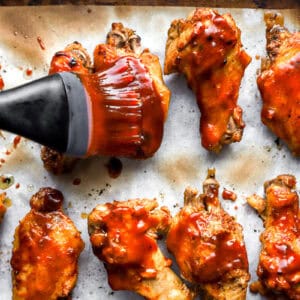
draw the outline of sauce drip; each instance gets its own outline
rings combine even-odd
[[[41,37],[39,35],[37,38],[37,41],[41,49],[44,50],[46,49],[45,45]]]
[[[290,176],[288,186],[284,186],[276,183],[269,186],[266,191],[267,201],[267,209],[266,213],[267,217],[265,222],[266,230],[262,233],[261,238],[263,246],[257,271],[258,276],[265,281],[268,287],[276,287],[280,291],[286,290],[288,294],[294,292],[291,290],[295,289],[297,294],[297,286],[300,282],[300,254],[298,244],[297,244],[300,239],[300,230],[298,201],[298,197],[294,189],[296,182],[294,177]]]
[[[111,157],[106,165],[106,167],[108,171],[110,177],[115,179],[115,178],[119,177],[122,171],[123,166],[121,160],[117,158],[113,157],[112,158]]]
[[[3,90],[4,86],[5,86],[4,81],[1,75],[0,76],[0,91]]]
[[[235,201],[237,199],[237,195],[232,191],[228,190],[224,188],[223,193],[222,191],[222,195],[223,199],[228,200]]]
[[[88,99],[91,113],[91,131],[89,147],[87,155],[94,155],[98,154],[105,155],[122,156],[138,158],[145,158],[153,155],[159,147],[162,140],[164,117],[159,95],[154,87],[153,83],[146,68],[139,59],[129,56],[125,56],[118,59],[106,70],[90,75],[79,74],[88,95]]]
[[[13,146],[15,150],[19,144],[21,140],[21,136],[16,136],[13,141]]]

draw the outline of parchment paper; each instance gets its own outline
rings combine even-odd
[[[0,174],[12,174],[21,186],[17,189],[15,184],[6,191],[12,202],[0,227],[0,299],[11,299],[10,257],[14,231],[19,222],[29,210],[29,199],[40,187],[51,186],[60,189],[65,197],[64,208],[81,232],[86,245],[79,262],[79,279],[73,294],[73,299],[142,299],[132,292],[112,292],[107,283],[106,273],[102,264],[92,253],[87,231],[87,221],[81,213],[88,213],[99,203],[140,197],[157,198],[161,205],[167,205],[174,215],[183,203],[183,194],[185,187],[189,185],[201,189],[208,168],[215,167],[222,193],[223,187],[236,191],[238,198],[237,202],[222,201],[223,207],[234,216],[243,226],[249,259],[252,281],[256,279],[255,273],[260,245],[259,236],[263,228],[261,219],[246,203],[246,196],[255,193],[263,194],[263,182],[283,173],[291,173],[300,179],[299,160],[293,157],[284,145],[280,150],[274,142],[276,138],[260,121],[261,102],[255,79],[260,63],[259,57],[265,53],[265,28],[263,20],[263,10],[255,9],[219,9],[220,12],[231,12],[242,32],[242,40],[245,48],[252,57],[252,61],[246,70],[240,91],[239,103],[243,109],[246,125],[242,142],[224,148],[221,154],[217,155],[209,153],[200,146],[199,127],[199,114],[194,95],[187,87],[185,79],[181,76],[175,75],[166,76],[165,80],[172,92],[172,97],[162,145],[154,157],[144,161],[122,159],[123,171],[117,179],[109,178],[105,165],[109,158],[102,157],[81,161],[70,175],[53,176],[44,170],[39,156],[40,146],[24,139],[16,150],[9,156],[5,155],[6,148],[11,147],[12,135],[5,132],[5,140],[0,138],[0,157],[6,161],[0,169]],[[22,7],[0,8],[0,72],[5,82],[5,88],[13,87],[47,74],[49,63],[53,54],[75,40],[80,41],[91,54],[97,43],[103,42],[112,22],[122,22],[127,26],[135,29],[142,38],[142,44],[160,57],[163,64],[165,43],[170,22],[176,18],[185,18],[194,8],[150,7],[52,6],[50,7]],[[299,11],[293,10],[281,10],[285,18],[285,24],[291,31],[299,29],[300,22]],[[42,50],[36,38],[41,37],[46,49]],[[264,299],[248,292],[247,299]],[[81,178],[81,185],[72,185],[75,178]],[[32,77],[25,75],[28,67],[33,69]]]

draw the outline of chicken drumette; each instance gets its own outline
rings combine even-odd
[[[98,141],[89,145],[89,155],[97,154],[99,144],[102,150],[101,154],[113,156],[122,156],[134,158],[146,158],[152,156],[159,147],[162,139],[164,121],[166,120],[170,96],[170,92],[163,82],[162,72],[158,57],[152,54],[146,49],[142,51],[140,43],[140,38],[133,30],[126,28],[120,23],[113,23],[111,31],[107,35],[106,44],[99,44],[94,51],[94,64],[93,69],[89,57],[85,50],[77,43],[70,45],[63,51],[56,53],[51,63],[50,73],[62,71],[71,71],[79,73],[86,88],[90,81],[91,76],[83,76],[92,70],[96,72],[95,75],[100,74],[96,79],[100,81],[101,91],[105,96],[103,104],[91,101],[91,111],[93,115],[93,126],[98,129],[92,132],[91,140]],[[74,160],[47,148],[43,148],[42,157],[46,168],[56,173],[60,173],[69,169],[73,166]],[[102,105],[104,112],[99,119],[99,109]],[[137,68],[133,69],[134,64]]]
[[[64,299],[70,299],[72,290],[74,288],[77,278],[77,264],[79,255],[85,246],[78,231],[71,220],[62,212],[62,207],[63,196],[60,191],[50,188],[43,188],[30,199],[31,210],[21,221],[15,232],[12,257],[11,261],[13,285],[13,300],[38,300],[45,299],[49,300]]]
[[[219,202],[218,195],[219,184],[215,179],[215,170],[209,170],[207,178],[204,182],[203,187],[203,194],[198,195],[198,191],[190,188],[186,188],[184,196],[184,206],[178,214],[174,218],[167,237],[167,246],[170,252],[174,254],[182,275],[188,281],[198,286],[203,294],[203,299],[236,300],[246,299],[247,284],[250,278],[248,270],[248,260],[245,245],[243,239],[242,227],[229,215],[223,210]]]
[[[296,186],[296,180],[294,176],[290,175],[280,175],[274,179],[265,183],[264,187],[266,196],[265,199],[255,195],[247,199],[249,204],[257,210],[264,221],[265,231],[261,234],[260,238],[262,245],[257,272],[259,280],[251,284],[250,288],[252,292],[259,292],[264,295],[270,296],[280,294],[286,296],[290,299],[300,299],[300,232],[298,196],[295,190]]]
[[[300,62],[300,32],[290,33],[283,25],[284,21],[282,15],[275,13],[265,13],[267,49],[268,58],[262,61],[261,72],[256,80],[262,97],[263,105],[261,116],[262,122],[268,127],[280,138],[286,143],[294,155],[300,156]]]
[[[102,205],[98,205],[90,214],[88,218],[88,225],[90,237],[94,253],[100,260],[102,260],[107,271],[109,284],[113,290],[130,290],[138,293],[147,299],[158,300],[168,299],[169,300],[186,300],[194,298],[193,294],[181,281],[170,268],[171,260],[167,259],[162,253],[159,248],[156,241],[158,234],[162,234],[166,232],[171,221],[169,211],[165,208],[157,209],[158,203],[154,200],[141,199],[143,200],[131,200],[124,202],[120,202],[116,201]]]
[[[251,59],[242,48],[240,35],[240,31],[230,14],[221,15],[209,8],[196,9],[185,21],[184,19],[174,20],[168,32],[168,38],[166,46],[164,73],[168,74],[176,72],[183,73],[186,77],[189,85],[195,93],[201,113],[200,127],[200,131],[202,138],[202,145],[207,149],[218,153],[221,149],[222,145],[240,141],[242,137],[244,125],[242,118],[242,110],[237,104],[240,84],[246,67],[250,63]]]

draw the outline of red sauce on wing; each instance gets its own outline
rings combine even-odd
[[[83,74],[89,73],[89,69],[88,68],[84,66],[84,62],[76,56],[76,55],[72,50],[68,50],[66,51],[60,51],[55,54],[52,59],[49,71],[49,74],[53,74],[59,72],[66,71],[70,71],[78,73],[85,73]]]
[[[206,213],[199,212],[190,214],[189,213],[181,214],[179,223],[172,227],[168,234],[167,243],[168,248],[174,255],[184,277],[195,283],[201,283],[216,282],[221,279],[223,275],[234,269],[248,269],[248,262],[246,250],[243,241],[237,240],[227,229],[215,235],[210,231],[214,230],[209,225],[210,222],[214,222],[219,223],[220,215],[216,216],[213,213],[209,215]]]
[[[263,243],[263,248],[260,256],[260,260],[257,272],[258,276],[266,283],[267,287],[276,289],[289,295],[295,293],[299,296],[296,285],[300,283],[300,254],[298,244],[300,240],[300,226],[298,214],[299,213],[298,202],[298,197],[296,193],[289,188],[277,185],[272,185],[267,191],[267,210],[268,218],[265,223],[266,229],[261,235],[261,239]]]
[[[146,68],[139,59],[129,56],[125,56],[118,59],[106,70],[90,75],[80,75],[81,80],[86,90],[90,106],[91,116],[92,120],[90,141],[87,155],[97,155],[95,154],[143,158],[152,156],[159,147],[162,139],[164,118],[163,112],[160,101],[160,97],[157,92]]]
[[[186,37],[181,39],[185,42],[177,45],[179,52],[177,59],[178,64],[177,68],[186,75],[189,85],[196,94],[197,102],[201,112],[200,132],[202,137],[202,144],[206,149],[213,150],[217,152],[220,150],[220,144],[226,132],[230,117],[234,115],[234,110],[238,111],[235,121],[241,130],[245,126],[242,120],[242,112],[241,108],[237,106],[237,101],[240,83],[246,66],[250,63],[251,59],[241,47],[238,30],[228,19],[211,10],[197,9],[191,19],[186,23],[191,27],[193,23],[193,32],[187,42]],[[241,135],[234,135],[234,142],[241,140]],[[189,43],[189,51],[185,51],[186,43]],[[182,28],[185,29],[183,22]],[[237,53],[231,55],[234,51]]]
[[[107,214],[100,212],[99,223],[101,227],[99,230],[100,234],[94,233],[91,237],[91,241],[94,247],[94,252],[100,259],[106,263],[106,267],[109,275],[109,283],[114,290],[125,289],[129,286],[133,286],[132,283],[138,281],[142,278],[152,279],[156,277],[157,272],[153,255],[157,250],[157,244],[155,239],[147,234],[148,229],[156,227],[159,222],[159,218],[151,215],[143,206],[137,206],[133,208],[129,207],[116,206],[110,203],[106,205],[109,211]]]
[[[53,190],[45,189],[44,199],[34,199],[32,198],[30,202],[32,209],[20,223],[16,231],[15,238],[19,241],[14,244],[13,253],[11,263],[17,289],[15,290],[16,298],[20,298],[33,300],[50,299],[55,299],[66,296],[70,293],[73,286],[73,279],[76,280],[77,266],[77,260],[80,253],[84,249],[84,244],[80,237],[80,235],[69,218],[63,214],[60,208],[62,200],[62,195],[59,191]]]

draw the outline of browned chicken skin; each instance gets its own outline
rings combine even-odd
[[[250,278],[248,270],[248,260],[245,245],[243,240],[242,227],[229,215],[222,208],[218,199],[218,193],[219,185],[215,178],[215,170],[209,170],[207,178],[204,182],[203,187],[203,194],[198,195],[198,191],[190,188],[186,188],[184,196],[184,206],[173,220],[167,238],[167,246],[169,250],[175,257],[183,277],[200,288],[203,293],[203,299],[234,300],[246,299],[246,295],[247,285]]]
[[[110,111],[113,116],[114,120],[106,120],[108,124],[110,122],[121,123],[117,131],[120,136],[111,136],[104,131],[106,138],[99,142],[105,144],[106,139],[109,140],[108,145],[104,150],[105,154],[119,156],[113,152],[121,153],[122,151],[114,149],[123,147],[123,156],[137,158],[146,158],[152,156],[160,145],[163,133],[163,124],[166,119],[168,110],[170,96],[170,92],[163,82],[162,72],[158,57],[150,53],[148,49],[142,50],[140,42],[140,37],[131,29],[125,27],[120,23],[113,23],[111,31],[107,34],[106,44],[97,45],[94,51],[94,66],[92,66],[90,58],[85,49],[78,43],[74,43],[66,47],[64,51],[60,51],[56,53],[52,60],[49,73],[65,71],[70,71],[78,73],[101,72],[108,69],[120,58],[125,56],[137,58],[145,68],[146,72],[145,76],[151,78],[153,89],[159,100],[154,101],[149,108],[145,102],[134,105],[134,101],[128,101],[132,98],[134,93],[130,95],[130,91],[126,90],[126,94],[118,95],[120,102],[122,97],[127,99],[126,105],[119,102],[113,103],[109,100],[106,109]],[[68,171],[74,166],[76,159],[68,157],[55,151],[45,147],[42,151],[42,157],[46,169],[56,174]],[[121,115],[125,113],[119,108],[123,106],[130,111],[126,113],[126,118],[127,126],[122,125]],[[96,153],[99,144],[95,143],[89,146],[88,153]],[[95,126],[99,129],[103,128],[102,118]],[[94,130],[92,139],[98,140],[97,137],[99,130]],[[144,144],[142,151],[134,151],[139,144]],[[125,140],[127,136],[136,139],[135,143]],[[92,112],[96,113],[97,109],[92,108]],[[100,119],[98,115],[93,120]],[[110,97],[115,98],[113,93]],[[141,126],[141,120],[144,120]],[[143,131],[144,135],[139,131]],[[126,148],[129,143],[128,150]],[[115,145],[120,140],[119,144]]]
[[[164,73],[168,74],[176,72],[183,73],[186,77],[189,85],[196,94],[198,104],[201,112],[200,131],[202,138],[202,145],[207,149],[215,152],[219,152],[224,144],[241,141],[244,125],[242,118],[242,110],[237,104],[240,83],[242,79],[245,69],[251,60],[247,54],[242,48],[239,29],[236,25],[230,14],[221,15],[209,8],[201,8],[194,11],[186,20],[182,19],[173,21],[169,30],[165,58]]]
[[[294,176],[290,175],[280,175],[274,179],[265,183],[265,199],[255,195],[247,199],[249,204],[255,208],[260,214],[264,221],[265,231],[261,234],[260,238],[262,245],[257,272],[259,280],[251,284],[250,288],[252,292],[258,292],[267,296],[282,295],[286,296],[290,299],[300,299],[300,232],[298,196],[296,192],[296,180]]]
[[[21,221],[15,232],[12,257],[11,261],[13,284],[13,300],[42,300],[71,299],[71,292],[75,285],[77,278],[77,264],[79,256],[84,247],[84,243],[82,240],[78,231],[71,220],[62,212],[62,207],[63,196],[60,191],[50,188],[43,188],[30,199],[31,211]]]
[[[265,13],[267,48],[268,59],[262,61],[261,72],[256,80],[262,97],[263,105],[261,116],[262,122],[274,133],[286,143],[294,155],[300,156],[300,32],[290,33],[283,25],[284,21],[282,15],[275,13]]]
[[[171,261],[164,256],[158,247],[156,240],[158,235],[166,232],[170,224],[171,219],[169,212],[166,208],[157,209],[158,203],[154,200],[143,199],[141,200],[131,200],[123,202],[116,201],[102,205],[98,205],[90,214],[88,218],[88,227],[91,241],[94,253],[99,259],[103,261],[108,274],[108,280],[112,289],[117,290],[130,290],[138,293],[147,299],[152,300],[185,300],[194,299],[194,296],[175,274],[170,268]]]

